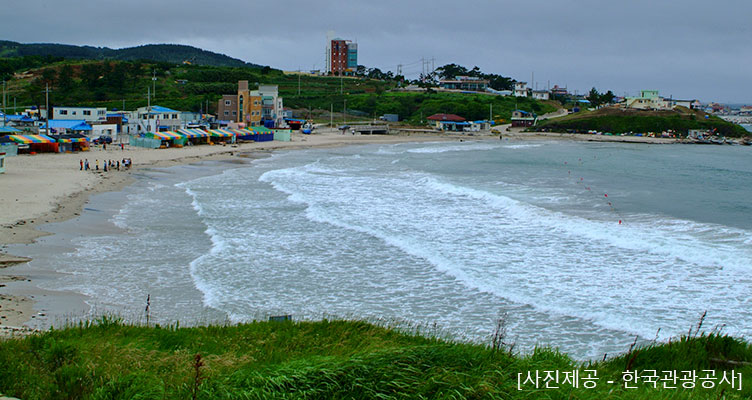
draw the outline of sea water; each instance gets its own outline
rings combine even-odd
[[[507,340],[523,351],[538,345],[554,346],[580,359],[626,350],[634,340],[662,340],[687,332],[707,312],[703,327],[741,336],[752,335],[752,152],[746,147],[557,142],[455,142],[378,145],[282,152],[244,165],[213,162],[146,172],[122,192],[97,198],[83,214],[101,222],[97,229],[75,233],[81,224],[64,230],[70,237],[65,254],[32,254],[38,262],[65,273],[45,284],[48,288],[80,291],[100,310],[142,313],[149,294],[153,319],[186,321],[221,316],[237,322],[289,314],[298,320],[338,317],[406,322],[436,328],[455,339],[487,343],[499,317],[507,324]]]

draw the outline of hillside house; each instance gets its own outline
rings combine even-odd
[[[527,82],[515,82],[514,89],[514,96],[517,97],[528,97],[528,93]]]
[[[490,82],[489,80],[476,77],[464,76],[457,76],[452,80],[440,80],[439,84],[441,88],[448,89],[460,90],[469,91],[485,91],[488,86]]]
[[[532,94],[533,99],[540,100],[549,100],[550,98],[550,92],[546,90],[534,90],[533,89]]]
[[[641,90],[639,97],[626,97],[624,104],[625,108],[648,110],[669,110],[673,108],[673,101],[662,98],[657,90]]]

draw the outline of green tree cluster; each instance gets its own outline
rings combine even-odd
[[[593,87],[586,98],[593,106],[597,107],[601,105],[608,104],[612,103],[615,97],[615,96],[610,89],[605,93],[601,94],[595,87]]]
[[[489,80],[489,87],[496,90],[512,90],[515,82],[512,78],[490,73],[483,73],[477,65],[468,70],[467,68],[457,64],[452,63],[440,67],[436,70],[436,74],[443,79],[453,79],[457,76],[467,76],[476,77]]]

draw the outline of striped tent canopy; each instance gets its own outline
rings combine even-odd
[[[188,128],[184,129],[179,129],[177,132],[186,136],[190,138],[196,138],[211,137],[210,133],[202,129],[194,128]]]
[[[59,143],[81,143],[88,142],[88,138],[63,138],[58,140]]]
[[[89,141],[89,138],[86,137],[82,135],[58,135],[53,138],[59,143],[85,143]]]
[[[208,132],[210,132],[212,137],[218,137],[223,138],[232,137],[236,135],[236,133],[229,129],[215,129]]]
[[[186,135],[179,133],[170,131],[167,131],[163,132],[151,132],[147,134],[150,135],[157,139],[166,140],[181,139],[186,137]]]
[[[9,135],[9,138],[13,141],[21,144],[44,143],[55,143],[55,140],[46,135]]]

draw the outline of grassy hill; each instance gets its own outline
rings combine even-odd
[[[118,49],[112,49],[105,47],[79,46],[62,44],[44,43],[37,43],[25,44],[9,41],[0,41],[0,56],[5,58],[29,56],[58,57],[67,59],[116,60],[128,61],[143,60],[178,64],[187,61],[193,64],[217,66],[242,67],[249,67],[260,68],[260,65],[245,62],[241,60],[224,55],[185,45],[167,44],[152,44],[134,47]]]
[[[743,127],[726,121],[698,110],[692,110],[682,107],[677,107],[673,110],[657,111],[648,111],[628,109],[615,106],[603,108],[593,111],[585,111],[546,121],[538,125],[535,129],[539,129],[557,132],[586,132],[590,130],[614,133],[646,133],[651,132],[660,133],[671,129],[685,136],[690,129],[716,130],[721,135],[729,137],[739,137],[750,135]]]
[[[191,328],[131,326],[104,318],[99,321],[19,339],[0,341],[0,393],[26,399],[133,399],[190,398],[265,399],[269,398],[306,399],[392,399],[405,398],[456,399],[515,398],[580,399],[743,399],[752,395],[752,349],[748,343],[728,336],[694,334],[668,343],[633,349],[624,354],[597,362],[579,363],[554,350],[539,348],[529,354],[519,355],[497,347],[453,342],[376,326],[363,322],[333,321],[309,322],[262,322],[233,326],[212,326]],[[682,382],[657,381],[658,389],[639,380],[633,389],[624,387],[623,373],[626,369],[644,376],[654,369],[662,376],[664,371],[696,371],[695,388],[682,388]],[[518,385],[518,374],[535,376],[537,370],[542,378],[546,371],[559,371],[559,388],[545,388],[544,383]],[[741,390],[720,383],[720,377],[733,371],[742,375]],[[702,388],[703,370],[712,370],[716,377],[712,388]],[[564,373],[579,373],[578,386],[563,383]],[[583,377],[593,375],[598,378],[595,388],[585,388]]]
[[[508,120],[513,109],[519,108],[541,114],[556,110],[554,103],[487,95],[433,92],[389,92],[398,84],[393,81],[359,78],[344,78],[289,74],[270,68],[223,67],[130,61],[70,60],[30,56],[0,60],[0,70],[13,78],[8,81],[7,96],[11,105],[14,98],[20,107],[43,106],[45,85],[49,84],[51,89],[50,100],[52,106],[102,106],[111,109],[134,109],[147,104],[147,88],[154,88],[152,104],[188,111],[204,110],[208,101],[209,113],[215,113],[220,95],[236,93],[238,80],[248,80],[252,87],[257,83],[278,85],[286,107],[294,108],[298,117],[318,116],[323,121],[329,121],[329,109],[341,114],[346,98],[348,112],[352,115],[377,116],[387,113],[397,113],[403,119],[416,125],[433,113],[454,113],[469,119],[487,119],[492,105],[495,118]],[[157,81],[151,81],[155,73]]]

